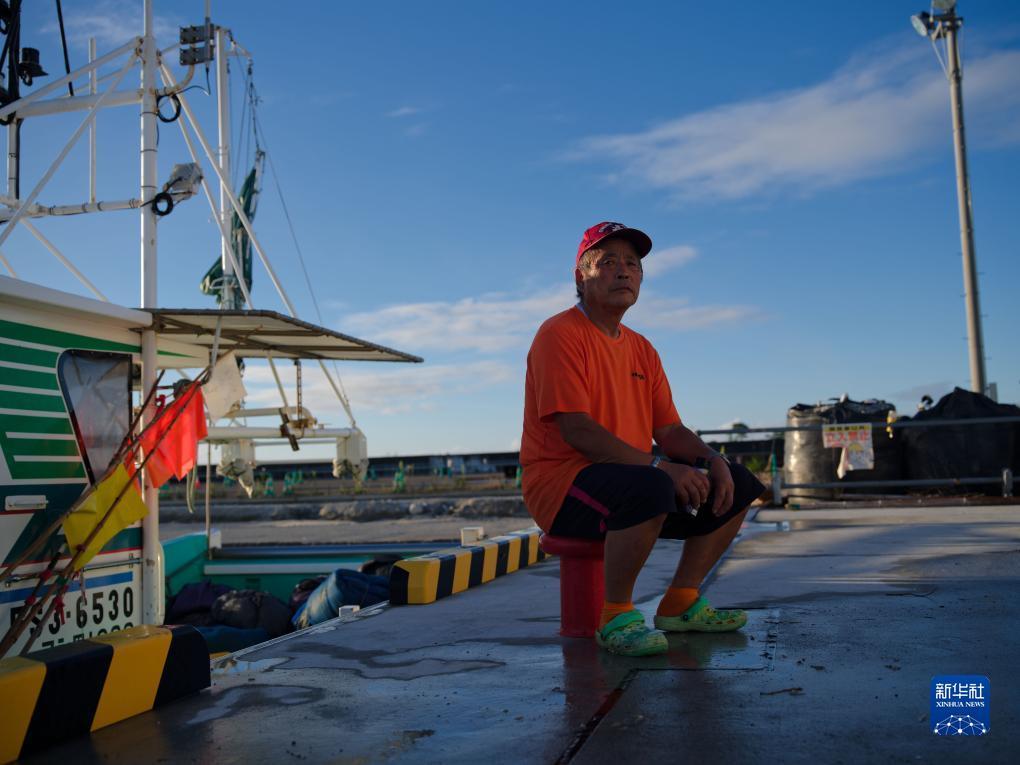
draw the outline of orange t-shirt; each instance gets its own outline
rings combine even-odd
[[[654,429],[680,421],[659,356],[650,343],[641,335],[622,325],[617,339],[605,335],[576,306],[545,321],[534,338],[527,360],[523,433],[521,445],[522,485],[525,504],[538,525],[548,532],[577,473],[592,462],[564,441],[553,415],[563,412],[586,413],[596,422],[633,447],[645,451],[651,451]]]

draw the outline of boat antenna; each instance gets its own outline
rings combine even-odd
[[[252,95],[251,108],[253,124],[255,129],[256,145],[261,145],[269,164],[274,183],[306,283],[309,291],[319,324],[325,326],[323,318],[296,233],[282,190],[278,173],[270,151],[256,110],[257,98],[252,84],[251,89]],[[343,383],[337,364],[333,361],[333,370],[336,377],[337,386],[335,391],[353,426],[357,425],[349,402],[349,398]]]
[[[61,0],[56,0],[56,7],[64,60],[65,66],[65,73],[69,75],[71,71],[70,67],[68,49],[62,10],[62,5]],[[73,82],[69,80],[67,84],[70,97],[74,95]]]

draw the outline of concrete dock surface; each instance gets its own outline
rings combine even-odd
[[[1020,596],[1020,506],[759,511],[711,577],[705,594],[714,605],[747,607],[750,621],[740,633],[671,635],[669,654],[640,660],[604,654],[591,640],[558,637],[558,567],[555,558],[428,606],[374,607],[347,621],[335,620],[231,656],[215,665],[213,689],[43,753],[28,762],[205,763],[319,762],[340,763],[788,763],[1013,762],[1020,747]],[[929,711],[932,677],[963,674],[988,676],[991,726],[984,736],[933,736]],[[682,543],[661,540],[637,583],[636,602],[650,617],[671,575]]]

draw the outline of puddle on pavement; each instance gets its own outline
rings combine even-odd
[[[269,670],[288,661],[289,657],[281,657],[250,661],[230,657],[226,657],[213,664],[211,670],[213,675],[233,675],[250,672],[261,672]]]

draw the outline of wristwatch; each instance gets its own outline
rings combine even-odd
[[[650,463],[650,467],[657,467],[662,461],[662,456],[654,455]]]

